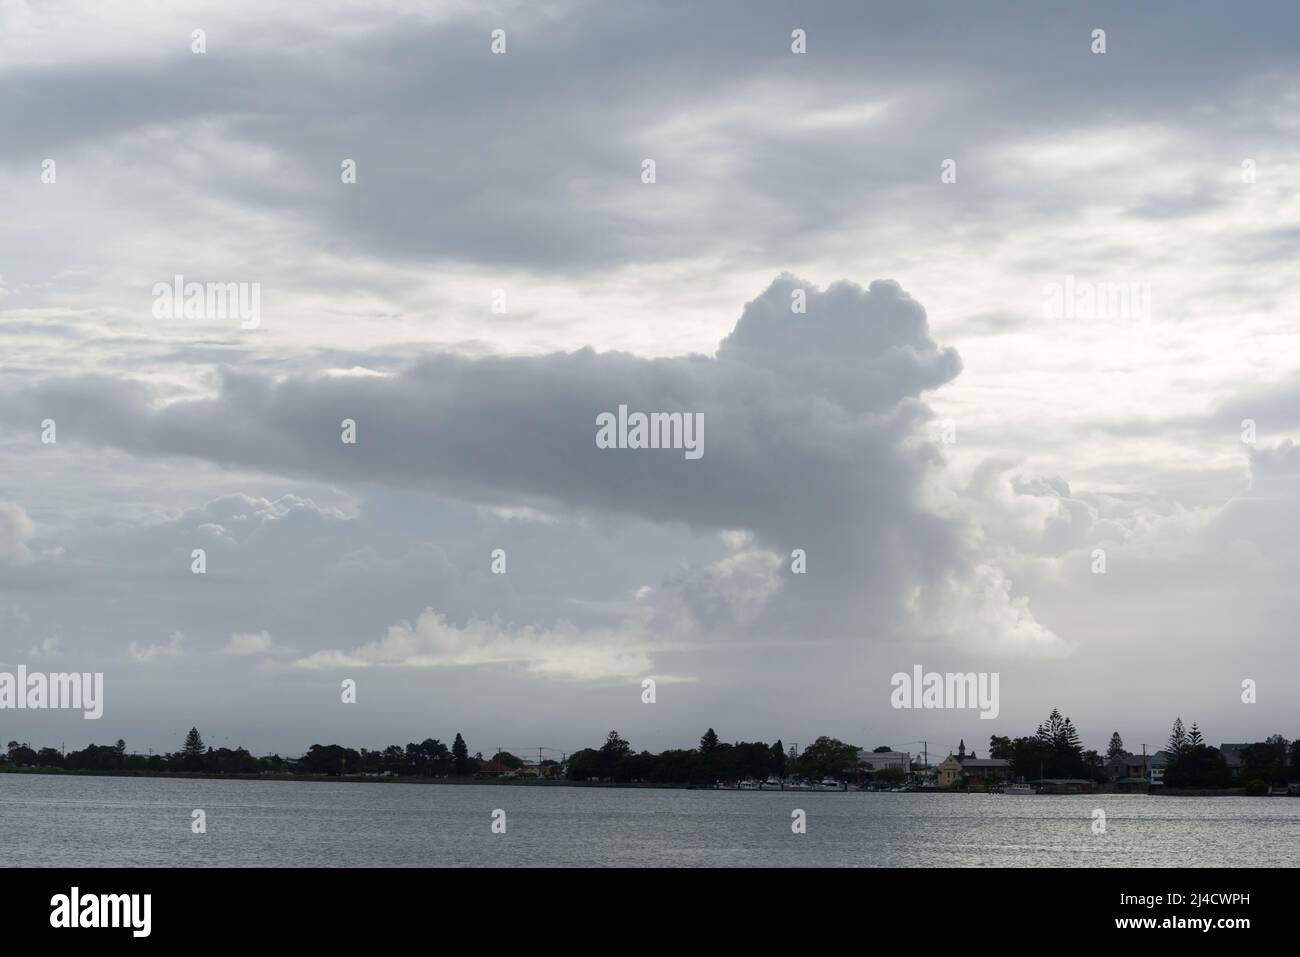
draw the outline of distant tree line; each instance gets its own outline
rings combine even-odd
[[[10,741],[3,756],[8,766],[55,768],[70,770],[224,773],[240,774],[295,773],[316,775],[381,774],[408,777],[438,777],[471,776],[479,771],[483,755],[470,756],[464,738],[458,732],[450,748],[436,738],[380,750],[354,749],[335,744],[326,745],[314,744],[297,760],[276,755],[257,757],[244,748],[215,748],[205,745],[197,728],[190,729],[178,752],[146,755],[128,753],[123,739],[110,746],[91,745],[65,754],[50,746],[35,750],[29,744]],[[511,768],[523,767],[524,761],[506,752],[500,752],[492,759]]]
[[[1179,717],[1174,723],[1165,749],[1171,757],[1163,775],[1166,786],[1180,788],[1224,788],[1233,782],[1232,773],[1219,749],[1206,745],[1196,722],[1186,731]],[[1271,785],[1300,781],[1300,737],[1289,743],[1281,734],[1273,734],[1264,741],[1251,744],[1241,751],[1242,764],[1238,780],[1250,791],[1262,793]]]
[[[1107,779],[1103,768],[1107,760],[1130,756],[1118,731],[1113,732],[1104,758],[1095,751],[1084,750],[1070,719],[1053,710],[1047,721],[1040,725],[1034,736],[1015,738],[995,736],[990,737],[990,756],[1011,761],[1013,776],[1029,779],[1044,778],[1084,778],[1100,781]],[[1232,772],[1219,749],[1207,744],[1197,724],[1186,730],[1181,719],[1177,717],[1164,750],[1167,759],[1163,779],[1166,787],[1220,790],[1234,784]],[[1264,791],[1270,785],[1278,785],[1300,780],[1300,737],[1290,743],[1283,735],[1275,734],[1242,750],[1242,767],[1238,781],[1251,790]]]
[[[842,781],[860,776],[870,768],[859,760],[859,748],[830,737],[820,737],[801,752],[787,751],[780,739],[770,745],[764,742],[722,743],[712,727],[701,737],[698,749],[670,749],[655,755],[648,751],[637,752],[615,731],[610,731],[602,747],[582,749],[569,757],[566,772],[567,779],[578,781],[640,782],[685,785],[710,785],[719,781],[796,777],[819,780],[829,777]]]
[[[57,749],[9,741],[0,763],[20,767],[116,772],[126,771],[255,774],[353,775],[358,774],[433,778],[470,777],[479,773],[484,761],[481,752],[471,756],[463,736],[457,732],[450,747],[436,738],[374,750],[314,744],[301,757],[255,756],[244,748],[207,747],[197,729],[191,728],[177,752],[145,755],[128,753],[124,740],[63,753]],[[700,785],[747,779],[787,778],[853,780],[901,784],[905,773],[895,768],[874,768],[858,747],[824,735],[800,752],[777,742],[723,742],[710,727],[695,748],[636,752],[617,731],[610,731],[601,747],[582,749],[569,756],[563,768],[554,760],[541,761],[542,770],[550,775],[562,770],[568,780]],[[1104,781],[1106,760],[1129,755],[1118,732],[1112,734],[1105,756],[1083,748],[1071,720],[1055,708],[1031,737],[991,736],[989,756],[1009,760],[1011,778],[1079,778]],[[1232,773],[1219,750],[1206,744],[1196,722],[1186,731],[1180,718],[1175,721],[1166,748],[1165,785],[1176,788],[1224,788],[1233,783]],[[1254,791],[1300,779],[1300,737],[1291,742],[1279,733],[1243,749],[1239,782]],[[523,759],[501,750],[490,761],[514,770],[524,767]]]

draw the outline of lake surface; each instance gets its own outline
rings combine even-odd
[[[940,794],[761,792],[127,778],[0,774],[0,864],[11,866],[819,866],[1300,866],[1300,798],[1174,798],[1139,795],[1023,796]],[[191,811],[206,811],[207,834],[191,833]],[[807,834],[791,833],[791,811],[806,811]],[[493,834],[493,810],[506,811],[506,834]],[[1093,810],[1106,813],[1105,834],[1092,833]]]

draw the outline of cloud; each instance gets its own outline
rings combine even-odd
[[[166,707],[204,707],[265,740],[268,711],[303,692],[273,726],[316,735],[314,669],[284,667],[319,652],[352,657],[401,617],[431,607],[459,637],[455,657],[504,657],[469,669],[374,668],[372,683],[411,690],[413,725],[429,717],[429,688],[457,719],[509,688],[499,730],[538,712],[581,728],[622,699],[601,687],[558,701],[527,628],[594,649],[615,634],[657,669],[700,677],[698,708],[801,739],[873,706],[859,692],[870,666],[932,638],[996,655],[1009,714],[1034,695],[1093,700],[1107,725],[1124,686],[1144,711],[1186,695],[1185,674],[1214,682],[1241,657],[1281,680],[1290,662],[1297,492],[1284,442],[1300,422],[1293,327],[1300,114],[1293,3],[1264,0],[1247,25],[1216,0],[1190,0],[1176,20],[1154,5],[1109,11],[1107,55],[1088,52],[1090,25],[1047,5],[938,3],[936,13],[831,0],[800,10],[810,53],[792,56],[788,2],[428,4],[329,0],[301,9],[230,0],[204,13],[210,53],[187,52],[193,13],[157,0],[125,5],[0,3],[0,125],[7,134],[0,198],[5,217],[0,319],[1,498],[24,503],[0,517],[0,653],[12,656],[56,634],[70,663],[133,648],[156,662],[179,650],[155,637],[184,630],[183,667],[202,671]],[[706,413],[704,460],[595,450],[593,418],[620,403]],[[149,285],[173,276],[263,283],[263,327],[152,319]],[[1064,277],[1150,283],[1156,314],[1145,324],[1047,321],[1042,287]],[[234,718],[217,670],[278,682],[266,705]],[[264,670],[228,650],[233,636],[269,634],[294,650]],[[1087,648],[1088,654],[1026,664],[1017,686],[1006,657]],[[816,287],[797,276],[897,277],[898,282]],[[957,445],[932,445],[930,416],[958,424]],[[133,670],[152,705],[170,694],[144,668]],[[39,445],[34,426],[57,417],[59,445]],[[491,56],[487,31],[505,26],[511,53]],[[359,420],[358,446],[337,442],[341,417]],[[494,547],[508,548],[509,575],[487,571]],[[1110,573],[1090,574],[1092,548],[1108,549]],[[664,746],[679,733],[631,715]],[[1242,418],[1258,422],[1258,449],[1241,444]],[[153,735],[162,706],[141,710],[140,733]],[[44,157],[58,159],[58,185],[37,179]],[[358,160],[358,184],[339,182],[342,158]],[[191,550],[207,549],[207,575],[190,575]],[[808,313],[790,312],[790,292],[808,287]],[[808,575],[791,574],[791,549],[807,550]],[[637,177],[644,157],[659,163],[654,187]],[[939,183],[943,158],[957,160],[958,183]],[[508,313],[487,311],[496,288],[508,291]],[[559,672],[580,675],[577,650]]]
[[[29,657],[46,657],[53,658],[62,656],[61,644],[58,638],[54,637],[47,637],[37,645],[30,648],[28,652]]]
[[[649,643],[637,633],[607,631],[583,632],[565,621],[550,629],[512,628],[495,621],[471,620],[461,628],[448,623],[445,617],[426,607],[413,625],[407,620],[390,626],[383,639],[348,650],[323,651],[295,660],[294,667],[311,670],[383,667],[418,668],[519,664],[532,673],[551,678],[598,681],[644,677],[652,668]]]
[[[267,631],[253,633],[232,633],[229,641],[223,650],[225,654],[237,656],[262,655],[274,654],[283,650],[277,647]]]
[[[179,657],[184,654],[184,635],[179,632],[174,632],[166,643],[143,645],[133,641],[128,647],[128,654],[131,659],[139,663],[151,663]]]
[[[22,507],[14,502],[0,500],[0,562],[25,563],[32,560],[32,555],[27,543],[31,540],[35,533],[35,525]]]
[[[862,623],[872,621],[873,638],[904,635],[918,606],[974,602],[986,618],[990,583],[967,523],[937,514],[927,500],[927,488],[944,464],[937,448],[916,435],[930,414],[920,397],[952,380],[960,370],[959,356],[930,339],[924,310],[894,282],[838,283],[824,289],[784,273],[747,306],[715,355],[652,360],[588,349],[542,356],[474,358],[434,353],[387,377],[282,376],[227,370],[212,397],[162,403],[144,386],[91,377],[43,383],[24,395],[29,409],[44,408],[61,422],[61,438],[114,445],[137,454],[194,456],[220,464],[330,482],[375,483],[426,490],[481,505],[678,524],[698,532],[749,531],[759,549],[778,556],[800,547],[808,554],[808,575],[780,574],[780,588],[761,582],[765,611],[750,608],[735,620],[789,634],[814,624],[841,638],[867,639]],[[702,413],[706,424],[703,458],[693,462],[674,452],[600,449],[594,440],[597,416],[623,404],[631,410]],[[716,569],[682,591],[703,619],[720,624],[718,578]],[[340,442],[340,422],[357,422],[357,444]],[[806,314],[791,311],[795,290],[806,292]],[[755,592],[730,589],[736,601],[753,606]],[[1020,602],[1015,628],[1032,619]]]

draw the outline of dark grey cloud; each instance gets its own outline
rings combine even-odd
[[[579,4],[546,18],[527,8],[471,12],[435,23],[393,15],[348,38],[329,36],[330,57],[285,56],[322,26],[285,14],[260,26],[256,39],[234,32],[215,35],[205,56],[145,49],[139,58],[10,68],[0,89],[0,112],[9,158],[33,164],[46,156],[76,155],[82,178],[103,174],[85,149],[108,140],[201,121],[223,124],[207,147],[181,139],[162,150],[226,150],[231,142],[273,148],[285,166],[268,176],[228,155],[170,169],[176,179],[130,185],[135,201],[174,205],[177,189],[314,220],[321,249],[415,262],[445,260],[577,271],[711,254],[792,258],[792,246],[915,203],[938,204],[948,229],[990,230],[975,212],[1060,204],[1059,185],[1025,180],[1015,194],[989,188],[999,157],[980,155],[987,142],[1099,124],[1178,121],[1222,134],[1243,124],[1236,109],[1266,77],[1293,77],[1294,9],[1282,2],[1251,6],[1258,29],[1242,30],[1237,13],[1209,0],[1170,8],[1104,4],[1073,12],[1020,4],[940,3],[892,7],[833,2],[798,8],[780,2]],[[804,128],[808,116],[874,102],[898,104],[878,121]],[[1207,185],[1199,193],[1150,200],[1136,215],[1166,217],[1204,210]],[[933,194],[939,160],[956,157],[966,178],[985,187],[939,198]],[[649,135],[673,121],[705,123],[709,136]],[[763,123],[727,115],[758,97],[771,101]],[[652,189],[639,184],[639,163],[648,154],[660,162],[660,182]],[[339,162],[356,158],[361,174],[356,188],[339,189]],[[505,26],[511,51],[502,57],[488,53],[487,31]],[[1088,52],[1090,30],[1108,29],[1108,53],[1100,58]],[[791,28],[808,30],[809,54],[789,53]],[[663,202],[681,210],[681,217],[653,219]],[[720,215],[736,224],[730,236],[714,231]],[[705,173],[725,154],[726,175]]]
[[[654,360],[588,350],[544,356],[471,358],[432,353],[392,377],[285,376],[227,368],[214,397],[164,403],[143,383],[96,378],[56,379],[8,397],[17,419],[56,418],[61,443],[110,445],[140,455],[194,456],[224,466],[354,485],[388,484],[495,506],[529,506],[566,513],[632,517],[699,530],[746,530],[787,562],[793,548],[806,549],[811,573],[788,578],[781,625],[790,629],[811,618],[849,629],[867,612],[884,628],[914,589],[962,575],[969,557],[962,527],[934,514],[921,499],[928,475],[941,462],[933,444],[914,441],[929,413],[920,396],[954,378],[961,366],[955,351],[938,347],[929,336],[924,311],[893,282],[875,282],[867,290],[846,281],[823,290],[784,275],[752,302],[714,357],[696,356]],[[595,446],[596,417],[624,405],[633,410],[704,414],[704,456],[692,462],[679,450],[610,450]],[[340,442],[342,420],[357,422],[357,445]],[[793,290],[807,292],[807,314],[791,312]]]

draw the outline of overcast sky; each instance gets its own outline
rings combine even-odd
[[[213,744],[294,754],[319,741],[372,747],[464,733],[472,752],[594,746],[614,727],[639,750],[692,745],[709,725],[723,738],[807,743],[818,735],[944,754],[962,739],[983,754],[990,734],[1025,735],[1058,706],[1097,749],[1118,729],[1131,750],[1161,746],[1176,715],[1215,743],[1300,735],[1296,578],[1300,568],[1300,294],[1300,19],[1291,3],[1055,4],[424,2],[210,3],[0,0],[0,670],[104,671],[105,715],[4,711],[0,738],[74,747],[124,737],[132,750],[175,750],[192,724]],[[890,708],[890,675],[913,668],[1000,673],[1000,716]],[[704,453],[596,448],[596,415],[618,408],[704,414]],[[259,283],[261,318],[156,317],[154,287],[178,275],[202,283]],[[1135,294],[1118,313],[1054,294],[1122,289]],[[357,680],[357,704],[340,702],[342,679]],[[193,549],[207,551],[207,574],[191,574]],[[340,441],[341,420],[357,422],[357,444]],[[656,678],[657,703],[642,703],[644,678]]]

